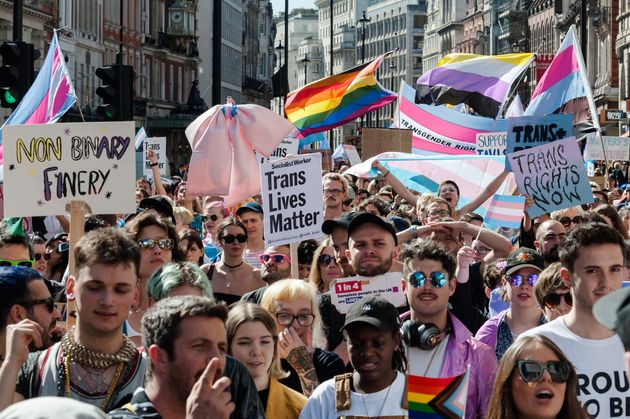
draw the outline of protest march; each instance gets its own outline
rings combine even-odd
[[[67,122],[61,117],[78,104],[55,32],[38,78],[1,128],[0,317],[0,419],[21,417],[275,419],[382,418],[630,418],[630,147],[627,138],[602,135],[576,32],[572,26],[528,102],[515,111],[511,106],[518,83],[537,56],[527,52],[502,55],[449,54],[411,86],[403,84],[398,92],[384,88],[376,75],[387,54],[338,74],[313,81],[288,93],[283,115],[259,105],[228,100],[200,113],[185,129],[191,159],[171,165],[167,153],[169,139],[131,121]],[[384,106],[395,106],[392,127],[363,128],[363,144],[341,144],[324,154],[306,138],[352,123]]]

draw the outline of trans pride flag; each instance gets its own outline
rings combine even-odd
[[[383,88],[376,79],[375,72],[387,54],[384,54],[373,61],[350,69],[337,75],[330,76],[308,84],[288,94],[285,110],[288,120],[298,128],[303,136],[328,130],[352,121],[368,112],[378,109],[396,100],[396,94]]]
[[[67,110],[73,106],[77,99],[70,76],[65,64],[63,53],[59,45],[56,31],[54,31],[51,43],[46,57],[36,79],[17,107],[3,125],[13,125],[55,123]],[[2,132],[0,128],[0,151],[2,142]],[[0,152],[0,163],[4,162]]]
[[[524,214],[525,198],[524,196],[515,196],[495,194],[492,198],[487,212],[484,219],[484,223],[497,227],[504,227],[516,229],[520,228],[520,224]]]
[[[436,378],[408,375],[407,388],[407,400],[409,419],[438,419],[443,418],[456,419],[465,417],[469,376],[469,370],[461,375],[453,377]]]

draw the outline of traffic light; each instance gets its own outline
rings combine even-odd
[[[99,67],[96,71],[96,76],[102,80],[102,86],[97,88],[96,94],[102,98],[103,104],[98,106],[97,113],[106,120],[113,121],[124,121],[133,119],[133,88],[134,72],[132,66],[116,64]]]
[[[22,99],[32,84],[35,78],[34,63],[36,56],[34,46],[31,44],[19,41],[20,42],[5,42],[0,47],[0,54],[2,57],[2,65],[0,68],[0,106],[8,108],[15,109]]]

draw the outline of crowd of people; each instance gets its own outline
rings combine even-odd
[[[28,232],[22,219],[3,219],[0,228],[0,418],[37,417],[179,418],[406,418],[410,407],[406,396],[408,375],[439,378],[468,374],[465,418],[600,418],[629,417],[627,366],[630,370],[630,288],[622,289],[630,266],[630,212],[625,209],[625,188],[617,171],[614,182],[622,194],[593,185],[594,202],[533,218],[524,211],[520,229],[489,229],[477,211],[507,178],[507,171],[499,175],[475,199],[462,204],[459,186],[450,180],[442,183],[435,194],[411,191],[378,161],[373,162],[380,175],[374,179],[357,178],[339,170],[322,174],[323,210],[322,239],[302,241],[293,256],[289,244],[264,246],[264,209],[259,195],[228,209],[218,196],[194,197],[187,194],[186,182],[178,178],[166,185],[155,166],[153,181],[137,180],[137,210],[134,214],[90,215],[85,220],[85,233],[73,247],[71,264],[67,217],[35,217]],[[334,281],[355,275],[376,281],[387,274],[398,275],[406,303],[398,308],[387,295],[362,297],[345,314],[335,304]]]

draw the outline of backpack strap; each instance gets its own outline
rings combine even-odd
[[[335,376],[335,407],[336,411],[340,411],[349,410],[351,407],[351,391],[352,377],[353,373],[345,373],[347,374],[339,375]]]

